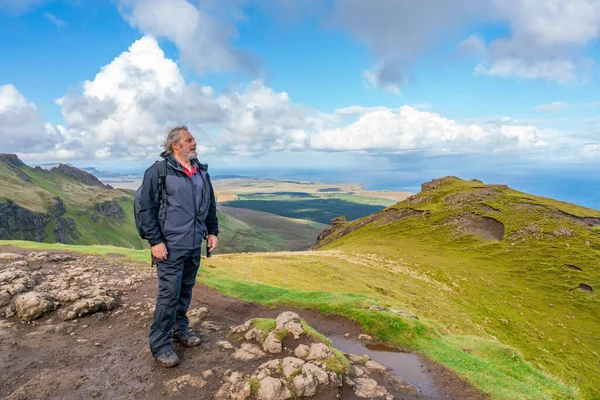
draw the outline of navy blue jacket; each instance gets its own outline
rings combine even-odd
[[[191,178],[184,172],[182,167],[172,155],[163,152],[161,156],[166,160],[166,183],[167,202],[159,211],[159,199],[158,195],[159,179],[156,163],[146,170],[142,184],[140,203],[140,214],[142,226],[147,233],[146,238],[151,246],[163,243],[169,248],[186,250],[200,248],[204,234],[218,235],[218,221],[216,213],[216,204],[214,192],[207,169],[207,165],[199,163],[196,159],[192,160],[192,168],[197,166],[197,171]]]

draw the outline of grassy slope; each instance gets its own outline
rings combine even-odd
[[[75,222],[79,235],[74,242],[78,244],[108,244],[125,247],[143,248],[143,243],[137,233],[133,220],[132,200],[133,192],[129,190],[119,189],[107,190],[98,186],[90,186],[81,183],[56,171],[48,172],[38,171],[25,165],[19,168],[21,172],[28,176],[31,181],[27,182],[18,178],[13,170],[9,169],[5,163],[0,162],[0,199],[4,198],[32,211],[45,213],[54,202],[54,197],[59,196],[64,203],[66,212],[64,217],[72,218]],[[94,212],[95,204],[109,200],[117,201],[125,213],[125,220],[121,222],[112,221],[101,217],[97,222],[93,222],[91,218]],[[54,242],[53,221],[47,227],[48,234],[47,241]]]
[[[238,200],[222,203],[229,207],[245,208],[260,211],[272,213],[286,217],[310,220],[318,223],[327,224],[335,217],[342,215],[351,220],[371,214],[395,203],[393,200],[366,196],[361,196],[345,193],[321,193],[323,194],[296,192],[275,192],[271,193],[252,193],[238,194]]]
[[[454,331],[466,334],[491,335],[516,348],[533,364],[580,388],[587,398],[600,398],[600,378],[597,372],[600,368],[600,301],[597,295],[575,289],[581,282],[600,289],[600,269],[597,261],[600,255],[600,231],[560,215],[560,211],[582,217],[600,217],[600,212],[569,204],[525,194],[506,188],[480,189],[481,184],[474,182],[455,181],[430,192],[421,193],[423,204],[400,203],[394,208],[411,208],[431,211],[429,217],[411,217],[385,225],[369,224],[330,244],[324,248],[350,251],[360,254],[373,253],[380,257],[400,264],[409,259],[411,271],[428,276],[452,290],[446,294],[434,285],[418,285],[408,282],[383,288],[399,299],[406,298],[406,292],[412,292],[421,302],[411,306],[418,314],[440,321]],[[488,242],[472,235],[461,235],[450,221],[460,213],[478,214],[494,218],[505,225],[506,233],[502,242]],[[466,200],[457,204],[445,204],[442,200],[449,194],[462,193]],[[561,229],[569,229],[572,236],[561,236],[553,233]],[[568,265],[577,265],[582,271],[571,270]]]

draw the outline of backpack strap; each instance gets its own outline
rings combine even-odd
[[[157,171],[159,179],[158,189],[159,209],[159,215],[162,208],[166,203],[167,194],[166,189],[166,160],[162,160],[160,161],[156,161],[157,165]]]

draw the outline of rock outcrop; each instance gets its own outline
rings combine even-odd
[[[101,187],[107,189],[113,189],[112,186],[103,184],[98,178],[91,174],[87,172],[67,164],[59,164],[59,166],[51,169],[50,172],[58,173],[71,178],[77,181],[86,185],[95,186]]]
[[[12,200],[5,203],[0,203],[0,240],[7,240],[12,239],[42,242],[47,238],[46,227],[50,221],[50,217],[46,214],[31,211],[12,202]]]

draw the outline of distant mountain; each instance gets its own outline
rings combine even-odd
[[[391,279],[371,277],[371,285],[385,296],[389,294],[415,312],[437,322],[442,327],[469,335],[488,335],[518,349],[530,363],[581,389],[584,398],[600,398],[600,381],[597,374],[600,369],[600,300],[597,293],[600,287],[600,212],[572,204],[519,192],[504,185],[487,185],[477,180],[465,181],[452,176],[423,183],[421,192],[381,211],[353,221],[339,218],[319,236],[316,247],[325,250],[339,249],[359,255],[370,254],[373,265],[381,269],[381,274],[399,274],[406,277],[398,287],[388,287],[381,283]]]
[[[107,171],[99,170],[93,167],[85,167],[81,169],[99,178],[119,178],[135,176],[135,177],[140,176],[139,174],[127,173]]]

